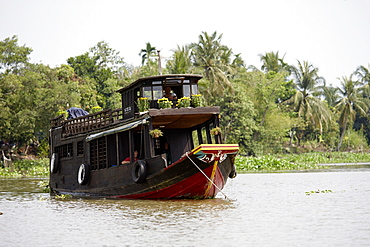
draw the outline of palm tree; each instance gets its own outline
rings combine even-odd
[[[275,52],[269,52],[264,55],[260,54],[260,61],[264,64],[261,66],[261,70],[265,72],[273,71],[277,73],[285,71],[286,72],[290,71],[289,70],[289,65],[283,61],[285,54],[281,59],[279,56],[279,52],[273,53]]]
[[[211,83],[210,94],[214,96],[222,96],[225,90],[232,88],[228,76],[233,75],[235,70],[231,63],[231,59],[232,51],[227,46],[221,45],[222,34],[218,36],[216,32],[210,35],[206,32],[202,32],[199,36],[199,43],[192,43],[190,47],[193,52],[193,56],[192,56],[195,66],[202,68],[206,79]]]
[[[368,68],[367,68],[364,66],[359,66],[356,70],[354,74],[359,78],[363,85],[368,84],[370,83],[370,64],[368,64]]]
[[[319,83],[324,81],[324,78],[318,76],[318,69],[304,60],[302,64],[299,60],[297,67],[292,66],[291,69],[292,74],[295,80],[296,92],[291,98],[285,102],[292,106],[295,112],[297,112],[298,116],[311,123],[311,125],[319,129],[320,133],[322,133],[324,127],[328,127],[331,120],[331,115],[330,111],[327,106],[320,98],[314,97],[317,93]]]
[[[150,42],[147,42],[146,44],[146,48],[141,50],[142,51],[138,54],[142,57],[142,66],[144,65],[145,61],[149,61],[150,57],[150,56],[155,55],[156,55],[156,48],[151,46]]]
[[[167,62],[167,67],[170,74],[182,74],[191,73],[192,67],[191,58],[190,56],[191,54],[189,46],[185,46],[181,47],[178,46],[176,51],[175,49],[174,52],[172,59]]]
[[[360,91],[361,89],[359,81],[354,81],[351,74],[350,78],[342,77],[341,82],[341,88],[338,89],[341,95],[341,98],[335,107],[336,110],[339,114],[339,118],[338,122],[340,127],[340,138],[338,143],[337,150],[339,151],[342,143],[345,132],[348,128],[348,124],[354,121],[356,117],[356,113],[360,115],[365,116],[369,108],[369,100],[360,96]]]

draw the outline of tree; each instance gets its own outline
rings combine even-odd
[[[232,89],[232,86],[230,82],[228,77],[234,75],[236,69],[232,66],[233,62],[231,60],[232,52],[233,51],[226,46],[221,44],[222,34],[218,36],[216,32],[210,35],[206,31],[199,35],[199,39],[198,43],[192,43],[190,46],[193,52],[192,58],[195,66],[201,68],[205,76],[205,78],[209,83],[209,87],[207,91],[209,94],[206,98],[217,97],[222,96],[226,90]]]
[[[254,144],[252,140],[253,134],[258,127],[254,119],[256,112],[250,99],[247,98],[245,92],[243,88],[235,85],[237,90],[233,93],[226,91],[223,97],[217,97],[215,100],[215,104],[219,105],[221,109],[221,113],[220,124],[222,127],[222,135],[224,143],[238,143],[243,151],[251,154],[255,154]]]
[[[112,72],[116,72],[120,70],[122,67],[126,67],[126,65],[124,61],[124,58],[120,56],[120,52],[117,51],[111,48],[110,48],[108,43],[104,41],[100,41],[94,47],[90,48],[90,53],[95,62],[96,65],[100,68],[110,69]]]
[[[142,51],[138,54],[142,57],[142,66],[144,65],[145,61],[147,61],[147,65],[150,60],[151,55],[152,56],[155,56],[156,54],[157,49],[155,47],[151,46],[150,42],[147,42],[146,44],[146,48],[141,50]]]
[[[75,73],[87,82],[92,84],[92,87],[95,87],[98,94],[97,100],[100,107],[106,109],[117,105],[118,97],[115,96],[116,92],[115,91],[121,86],[115,75],[115,71],[122,71],[122,68],[125,67],[123,60],[115,50],[109,47],[107,43],[102,41],[95,46],[90,48],[90,52],[87,52],[79,56],[68,58],[67,63],[74,69]]]
[[[273,71],[277,73],[282,72],[289,72],[289,68],[290,66],[286,63],[285,63],[283,59],[284,59],[285,55],[281,58],[279,56],[279,52],[273,53],[275,52],[269,52],[264,55],[260,54],[260,59],[263,64],[261,67],[261,69],[265,72]]]
[[[189,47],[190,46],[185,46],[181,47],[177,46],[177,49],[172,52],[174,52],[172,58],[167,62],[167,66],[166,66],[170,74],[182,74],[191,73],[193,69],[191,59],[191,51]]]
[[[5,40],[1,41],[0,42],[0,74],[2,70],[4,73],[8,73],[12,72],[15,73],[26,64],[27,64],[29,60],[29,56],[32,51],[32,49],[28,47],[24,46],[19,46],[18,43],[18,37],[16,36],[11,37],[13,38],[6,38]]]
[[[359,66],[356,70],[354,74],[355,75],[357,76],[362,84],[365,85],[370,83],[370,65],[369,63],[367,68],[364,66]]]
[[[318,98],[313,96],[318,94],[318,85],[326,80],[323,78],[318,76],[318,69],[304,60],[302,64],[299,60],[297,67],[292,66],[291,69],[292,74],[295,80],[296,92],[291,98],[284,102],[291,106],[292,106],[294,111],[298,113],[298,117],[303,117],[305,121],[308,121],[312,127],[317,128],[321,134],[323,131],[323,129],[328,127],[331,120],[331,113],[327,106],[323,101]]]
[[[346,129],[347,130],[349,123],[351,123],[355,120],[356,114],[361,116],[365,116],[369,108],[369,100],[361,97],[359,92],[361,88],[359,87],[360,83],[352,79],[352,74],[349,78],[345,77],[342,77],[341,82],[341,87],[339,90],[341,97],[340,101],[336,104],[335,108],[339,115],[339,119],[338,121],[340,129],[340,136],[337,148],[338,152],[340,149]]]

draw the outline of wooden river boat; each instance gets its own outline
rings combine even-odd
[[[53,194],[68,194],[78,197],[95,197],[129,199],[141,199],[214,198],[224,187],[228,179],[236,176],[234,160],[238,150],[238,144],[221,144],[221,132],[211,131],[219,126],[219,107],[195,107],[175,108],[179,100],[168,100],[173,103],[171,108],[159,109],[158,100],[162,98],[164,88],[170,86],[173,93],[180,97],[193,95],[198,93],[198,81],[203,77],[199,75],[176,74],[153,76],[139,79],[118,91],[122,96],[122,108],[115,110],[106,110],[92,114],[85,113],[80,109],[69,109],[70,119],[66,119],[63,114],[50,120],[50,187]],[[136,101],[148,99],[149,109],[140,113]],[[162,135],[151,137],[150,130],[159,129]]]

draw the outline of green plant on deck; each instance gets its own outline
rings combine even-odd
[[[136,103],[136,104],[138,108],[139,112],[144,112],[149,110],[149,102],[148,98],[144,97],[139,97]]]
[[[177,104],[178,108],[181,108],[190,107],[191,101],[190,97],[187,97],[185,96],[179,99]]]
[[[210,132],[211,134],[215,136],[221,134],[221,128],[220,127],[216,127],[210,130]]]
[[[191,98],[191,102],[194,107],[199,107],[203,106],[203,99],[201,94],[194,94],[196,95],[192,95]]]
[[[159,99],[158,98],[157,102],[161,110],[162,109],[171,108],[173,104],[172,102],[167,99],[169,98],[164,98],[166,97]]]
[[[152,129],[154,130],[150,130],[149,133],[150,134],[152,138],[160,138],[158,137],[163,136],[163,132],[159,129]]]

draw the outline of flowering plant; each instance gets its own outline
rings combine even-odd
[[[201,94],[196,94],[191,96],[192,105],[195,107],[199,107],[203,105],[203,101],[202,96]]]
[[[150,130],[149,133],[152,137],[153,138],[160,138],[158,137],[163,136],[163,132],[159,129],[152,129],[154,130]]]
[[[185,96],[181,98],[178,101],[177,106],[180,108],[186,107],[190,107],[191,100],[190,97],[187,97]]]
[[[136,104],[139,110],[139,112],[144,112],[149,110],[149,103],[148,98],[144,97],[140,97],[137,101]]]
[[[210,129],[210,133],[213,135],[216,135],[221,134],[221,128],[220,127],[216,127],[211,130]]]
[[[166,97],[160,99],[159,98],[157,102],[159,106],[162,109],[171,108],[173,104],[172,102],[167,99],[169,98],[164,98]]]

